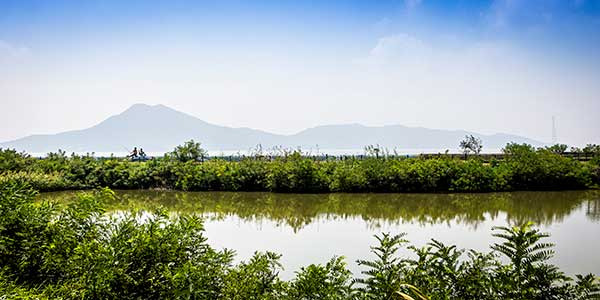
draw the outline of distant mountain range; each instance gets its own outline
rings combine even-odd
[[[31,153],[44,153],[61,149],[70,152],[123,152],[135,146],[141,146],[148,152],[157,152],[170,151],[177,145],[191,139],[201,142],[205,149],[216,151],[238,150],[242,151],[254,148],[260,144],[265,150],[275,146],[290,148],[314,149],[318,145],[318,149],[361,149],[365,146],[378,144],[389,149],[457,149],[459,141],[469,134],[480,137],[483,141],[484,149],[500,149],[509,142],[526,143],[534,145],[543,145],[544,143],[520,136],[504,134],[485,135],[461,130],[443,130],[395,125],[373,127],[356,124],[330,125],[310,128],[292,135],[281,135],[248,128],[235,128],[211,124],[185,113],[177,111],[163,105],[155,105],[135,104],[125,111],[109,118],[90,128],[46,135],[33,135],[11,141],[0,143],[0,148],[13,148]]]

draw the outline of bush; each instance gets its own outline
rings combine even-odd
[[[308,158],[304,157],[298,152],[291,153],[291,155],[281,158],[270,164],[269,185],[270,190],[278,192],[324,192],[329,190],[328,163],[320,163]]]
[[[205,149],[201,148],[201,144],[192,140],[191,140],[184,143],[184,145],[177,146],[174,150],[166,155],[166,157],[182,162],[195,161],[202,161],[208,156],[208,152]]]
[[[11,171],[18,171],[25,170],[35,161],[29,155],[23,152],[18,152],[13,149],[4,149],[0,148],[0,173]]]
[[[300,270],[296,274],[296,278],[290,283],[290,287],[288,293],[288,298],[293,299],[327,299],[336,300],[351,299],[353,295],[353,285],[351,272],[347,269],[346,264],[343,260],[343,257],[334,257],[324,265],[319,265],[312,264]]]
[[[522,190],[533,189],[541,190],[554,189],[579,189],[592,186],[592,173],[587,165],[559,155],[545,149],[541,149],[536,151],[530,145],[524,145],[510,144],[504,149],[507,155],[506,162],[502,163],[498,168],[504,168],[506,173],[509,174],[509,184],[512,189]]]
[[[65,176],[60,173],[51,173],[31,172],[22,171],[18,172],[8,172],[0,175],[0,184],[17,181],[18,182],[25,182],[35,189],[43,192],[56,191],[71,189],[80,189],[86,187],[76,183],[74,183],[66,179]]]
[[[135,162],[118,158],[98,159],[90,155],[80,156],[74,155],[66,156],[64,152],[52,153],[45,159],[33,159],[22,153],[17,153],[12,150],[0,150],[0,156],[6,157],[7,161],[0,161],[0,181],[17,177],[30,182],[36,188],[42,191],[104,187],[127,189],[165,188],[192,191],[262,191],[311,193],[318,192],[479,192],[517,190],[584,189],[600,186],[600,155],[595,157],[589,162],[580,162],[546,149],[537,149],[525,144],[509,144],[504,150],[506,155],[503,160],[492,159],[489,163],[478,157],[462,160],[443,156],[429,159],[392,157],[388,155],[368,156],[362,159],[353,158],[342,160],[320,161],[303,155],[299,152],[286,153],[272,161],[259,157],[244,158],[239,161],[227,161],[220,159],[202,160],[198,143],[183,145],[165,158],[156,158],[143,162]]]
[[[354,160],[351,160],[338,164],[335,168],[331,177],[330,190],[336,192],[363,192],[368,190],[368,179],[363,167]]]
[[[506,189],[506,180],[493,168],[487,167],[477,160],[469,160],[456,166],[456,175],[452,177],[449,190],[461,192],[481,192],[502,190]]]

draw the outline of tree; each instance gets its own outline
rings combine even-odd
[[[466,135],[464,140],[461,141],[459,145],[465,155],[471,152],[478,154],[481,152],[483,146],[482,144],[482,140],[472,135]]]
[[[186,142],[182,145],[177,146],[172,152],[168,153],[168,156],[172,158],[182,162],[193,161],[202,161],[208,156],[208,152],[205,149],[201,148],[201,143],[197,142],[196,143],[193,139]]]
[[[582,149],[584,153],[590,153],[598,155],[600,155],[600,145],[594,144],[588,144]]]
[[[568,148],[569,147],[565,144],[557,144],[550,146],[546,147],[546,151],[547,150],[556,154],[562,154],[566,152]]]
[[[379,155],[382,151],[381,147],[378,145],[369,145],[364,148],[366,156],[374,156],[379,159]]]

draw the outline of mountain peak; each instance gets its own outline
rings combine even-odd
[[[152,106],[144,103],[138,103],[131,105],[127,110],[145,109],[146,109],[151,107]]]
[[[131,106],[126,110],[124,111],[145,111],[153,109],[170,109],[166,106],[161,104],[154,105],[150,105],[143,103],[136,103]]]

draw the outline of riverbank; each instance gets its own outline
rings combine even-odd
[[[546,149],[535,149],[527,145],[508,145],[502,160],[483,160],[476,157],[464,160],[442,155],[432,158],[367,157],[362,159],[330,160],[314,160],[297,152],[274,159],[265,159],[259,156],[245,158],[238,161],[215,160],[203,161],[183,161],[166,156],[142,162],[133,162],[119,158],[97,159],[91,156],[67,156],[63,153],[53,154],[44,159],[36,159],[15,152],[3,151],[0,166],[0,181],[18,180],[27,182],[39,191],[52,191],[106,187],[118,189],[167,189],[187,191],[257,191],[311,193],[338,192],[481,192],[531,190],[568,190],[597,188],[600,184],[600,155],[585,162],[562,156]]]

